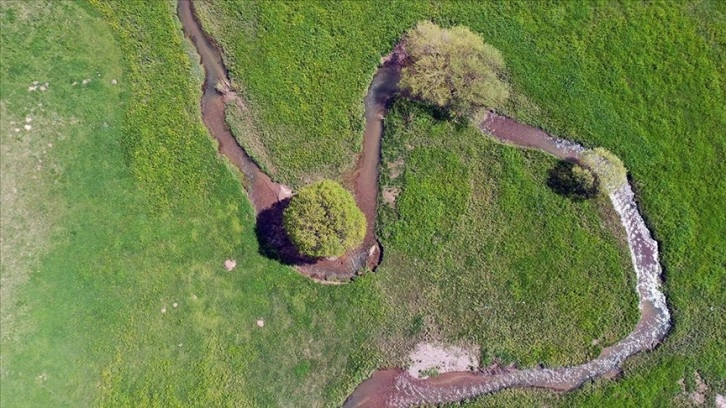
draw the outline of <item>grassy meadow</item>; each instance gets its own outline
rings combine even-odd
[[[394,206],[381,200],[378,229],[386,252],[380,270],[344,286],[321,286],[260,255],[254,232],[254,214],[234,170],[218,157],[199,115],[201,73],[191,46],[183,38],[172,1],[56,1],[0,2],[0,137],[2,152],[0,271],[0,406],[159,406],[337,406],[374,368],[400,364],[419,339],[480,344],[484,365],[496,359],[525,366],[570,364],[584,361],[628,333],[637,319],[634,277],[618,221],[604,197],[577,202],[553,193],[545,184],[555,159],[493,143],[473,128],[444,121],[424,107],[398,100],[386,119],[381,182],[386,191],[398,194]],[[654,3],[316,2],[214,1],[196,2],[204,24],[222,44],[232,77],[247,99],[252,118],[230,117],[232,129],[255,129],[235,135],[275,177],[296,187],[320,177],[338,178],[353,165],[362,132],[362,97],[379,60],[414,22],[427,17],[442,25],[466,24],[503,52],[517,96],[507,112],[562,136],[615,151],[630,169],[642,209],[661,245],[666,288],[675,328],[658,350],[628,360],[622,380],[598,380],[571,394],[512,389],[463,404],[467,406],[660,406],[689,405],[677,381],[683,377],[687,391],[695,390],[694,370],[708,384],[707,401],[726,393],[724,231],[726,113],[723,106],[725,7],[719,2]],[[222,263],[229,258],[238,262],[228,273]]]
[[[398,102],[389,113],[383,147],[382,189],[398,193],[395,204],[381,204],[379,235],[387,254],[376,280],[387,289],[391,304],[398,304],[399,319],[387,328],[391,343],[381,349],[412,348],[418,339],[475,343],[482,349],[482,362],[489,364],[495,360],[531,367],[539,363],[549,366],[570,365],[595,357],[605,345],[612,344],[629,333],[637,320],[637,300],[633,290],[634,280],[617,215],[610,207],[607,197],[577,202],[552,192],[546,185],[549,174],[558,161],[537,152],[526,152],[502,145],[483,137],[474,127],[463,127],[434,118],[427,110],[410,103]]]
[[[320,406],[322,401],[339,401],[377,365],[366,342],[371,327],[376,327],[382,311],[370,277],[346,288],[319,285],[258,254],[253,213],[237,178],[219,158],[199,118],[199,69],[191,64],[171,2],[71,3],[71,2],[2,3],[2,162],[2,360],[0,404],[4,407],[111,406]],[[235,270],[227,273],[222,264],[227,257],[238,261]],[[36,80],[49,86],[44,92],[27,90]],[[264,319],[264,328],[257,327],[256,320]]]
[[[592,146],[603,146],[621,157],[629,169],[644,214],[661,246],[666,291],[675,322],[667,341],[655,352],[639,356],[626,363],[625,378],[617,382],[598,381],[579,392],[560,397],[531,391],[510,391],[474,403],[497,405],[501,400],[515,405],[542,400],[551,405],[612,406],[672,405],[685,403],[678,381],[683,378],[688,392],[692,391],[696,371],[707,381],[709,397],[726,391],[726,344],[720,332],[725,326],[726,253],[723,236],[726,220],[723,209],[726,192],[724,156],[726,149],[724,95],[726,8],[722,2],[706,1],[656,3],[610,2],[533,3],[529,2],[390,2],[386,5],[363,2],[268,3],[239,1],[209,1],[198,5],[204,25],[221,43],[234,80],[245,90],[255,116],[266,130],[252,144],[239,134],[242,145],[266,149],[273,164],[286,163],[287,169],[273,175],[295,186],[319,175],[334,176],[353,165],[353,155],[324,153],[328,147],[338,152],[356,148],[360,140],[361,96],[380,56],[386,54],[404,31],[423,18],[445,26],[464,24],[503,52],[517,96],[505,112],[553,133]],[[392,217],[381,220],[381,233],[390,235],[382,273],[414,273],[430,261],[414,253],[422,244],[415,235],[401,241],[395,233],[406,231],[406,224]],[[478,202],[473,195],[464,207],[460,196],[445,204],[417,201],[401,192],[403,203],[415,217],[407,221],[412,226],[428,228],[437,220],[446,219],[447,232],[440,235],[462,239],[454,221],[446,217],[448,205],[468,210]],[[415,164],[435,159],[443,171],[458,175],[465,171],[446,151],[411,152]],[[404,176],[402,183],[446,194],[449,180],[427,179]],[[437,250],[438,259],[431,276],[445,276],[461,259],[447,259]],[[561,271],[544,272],[537,262],[522,266],[528,279],[543,273],[555,275]],[[509,241],[507,248],[497,248],[501,261],[522,250]],[[492,260],[476,259],[470,265],[493,264]],[[503,174],[496,166],[481,173]],[[315,151],[298,147],[316,143]],[[560,277],[575,288],[565,272]],[[459,155],[459,162],[466,163],[469,157]],[[334,122],[332,116],[352,119]],[[561,239],[547,235],[555,244]],[[508,152],[528,158],[533,155]],[[536,173],[537,163],[528,170]]]

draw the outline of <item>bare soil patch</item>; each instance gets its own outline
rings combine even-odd
[[[478,369],[479,351],[478,346],[461,347],[459,346],[449,346],[423,342],[425,343],[419,343],[416,347],[409,355],[411,364],[406,371],[414,378],[427,378],[431,376],[449,372],[462,371],[470,371]]]

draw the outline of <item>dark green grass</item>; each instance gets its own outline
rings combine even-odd
[[[563,404],[624,406],[672,405],[679,388],[676,381],[698,370],[711,388],[707,396],[711,402],[715,391],[726,392],[726,358],[723,332],[726,278],[725,219],[723,206],[726,196],[724,157],[726,149],[726,113],[724,109],[724,2],[710,1],[645,3],[631,2],[476,2],[396,3],[389,6],[363,2],[255,3],[254,2],[204,2],[205,23],[224,45],[233,75],[246,88],[263,127],[269,129],[263,138],[277,167],[290,170],[278,176],[286,181],[300,181],[310,172],[325,173],[352,163],[345,151],[357,147],[356,118],[360,118],[362,94],[378,57],[388,52],[399,35],[422,17],[444,25],[466,24],[503,52],[515,90],[530,99],[509,108],[507,112],[559,135],[609,149],[620,156],[630,170],[641,208],[661,246],[666,289],[675,325],[666,342],[655,352],[632,359],[627,365],[624,380],[603,383],[555,400]],[[539,401],[542,394],[513,393],[501,401]],[[321,124],[325,119],[342,118],[335,130]],[[334,145],[335,155],[319,154]]]
[[[343,1],[322,3],[304,2],[257,3],[240,0],[236,1],[202,2],[196,5],[204,24],[225,49],[225,59],[234,81],[241,85],[261,126],[261,140],[269,153],[270,163],[263,161],[263,166],[276,168],[274,176],[283,182],[296,186],[311,178],[336,178],[354,165],[355,154],[360,150],[363,119],[363,96],[382,55],[391,50],[403,32],[421,17],[428,5],[422,2],[396,2]],[[260,148],[243,134],[236,137],[258,157]]]

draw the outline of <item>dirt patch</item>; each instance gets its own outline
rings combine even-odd
[[[229,272],[233,270],[236,266],[237,265],[236,260],[232,259],[226,259],[224,262],[224,266],[227,271]]]
[[[418,344],[409,356],[411,363],[407,371],[413,378],[423,378],[449,372],[460,371],[470,371],[478,369],[479,348],[476,346],[463,347],[455,346],[447,346],[423,342]]]
[[[382,193],[382,197],[384,202],[389,205],[394,206],[398,195],[400,194],[400,189],[396,187],[384,187]]]
[[[694,405],[700,406],[704,404],[706,400],[706,394],[709,388],[708,387],[703,380],[698,371],[694,371],[693,375],[693,379],[695,384],[695,388],[691,392],[687,392],[686,387],[685,379],[681,378],[678,383],[681,388],[681,392],[679,395],[679,399],[683,400],[687,400]]]
[[[404,160],[402,157],[388,163],[387,166],[389,173],[389,177],[393,180],[397,179],[402,173],[404,168]]]

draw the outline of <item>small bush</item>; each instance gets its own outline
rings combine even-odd
[[[501,106],[509,96],[509,86],[502,80],[505,69],[503,58],[498,50],[483,41],[481,37],[462,25],[445,30],[432,22],[420,22],[416,28],[408,32],[404,40],[406,51],[412,60],[412,64],[403,68],[400,86],[415,97],[449,110],[458,116],[468,116],[484,107],[493,108]]]
[[[580,157],[580,163],[585,167],[591,170],[596,176],[601,187],[608,192],[612,192],[627,182],[627,170],[622,162],[616,155],[604,148],[599,147],[594,149],[583,152]]]
[[[329,180],[324,180],[305,187],[294,196],[284,214],[283,220],[285,229],[293,243],[302,254],[315,257],[336,257],[361,244],[364,238],[367,226],[365,216],[357,206],[352,195],[337,182]]]

